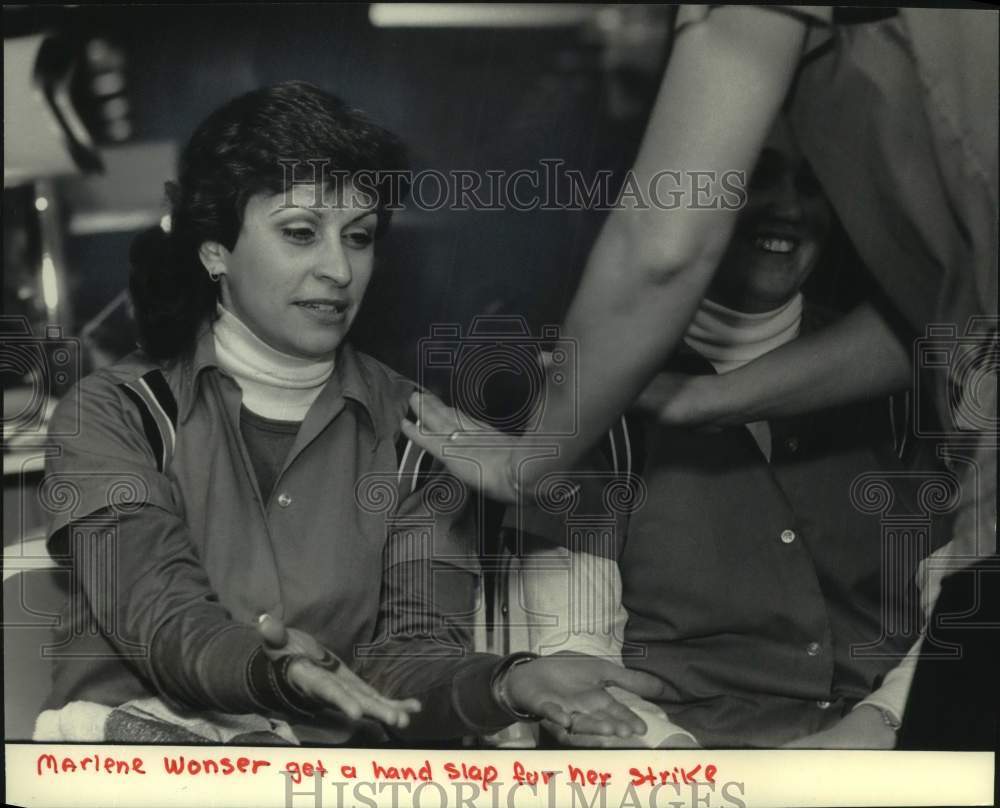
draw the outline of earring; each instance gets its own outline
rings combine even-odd
[[[210,279],[213,283],[217,283],[220,277],[220,273],[216,272],[209,272]]]

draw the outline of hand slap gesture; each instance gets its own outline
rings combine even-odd
[[[297,655],[301,657],[290,664],[287,671],[288,683],[307,699],[342,711],[355,721],[365,716],[377,720],[388,726],[402,729],[409,725],[409,715],[420,710],[420,703],[416,699],[396,700],[385,697],[359,677],[331,652],[318,643],[311,635],[293,628],[287,628],[281,620],[264,614],[257,625],[266,654],[273,660],[289,655]]]

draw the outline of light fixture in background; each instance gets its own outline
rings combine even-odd
[[[41,262],[41,283],[44,303],[49,316],[50,321],[56,321],[59,303],[59,287],[54,261],[49,253],[44,253]]]
[[[67,40],[44,34],[4,39],[4,185],[18,185],[42,178],[100,171],[102,164],[90,131],[83,121],[70,89],[78,68],[76,54]]]
[[[50,179],[37,179],[34,184],[34,208],[37,213],[40,253],[37,258],[35,289],[40,290],[47,325],[69,328],[72,322],[72,315],[66,275],[66,264],[64,248],[61,197],[56,193],[55,182]]]
[[[89,41],[85,48],[85,62],[88,75],[87,90],[92,100],[85,105],[85,114],[95,130],[100,132],[104,140],[116,143],[126,141],[132,136],[133,126],[130,118],[131,108],[127,95],[126,65],[127,60],[123,49],[105,38],[96,38]]]
[[[534,4],[492,3],[372,3],[369,8],[369,19],[372,25],[385,28],[396,27],[442,28],[449,27],[484,28],[519,28],[574,27],[587,22],[602,8],[602,4],[569,4],[547,3]]]

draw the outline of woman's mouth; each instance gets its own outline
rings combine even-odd
[[[311,299],[309,300],[296,301],[295,305],[315,319],[327,324],[335,324],[341,322],[345,319],[350,306],[349,301],[338,299]]]
[[[761,235],[754,238],[753,243],[756,248],[765,252],[777,254],[789,254],[795,251],[799,244],[798,240],[783,237],[766,235]]]

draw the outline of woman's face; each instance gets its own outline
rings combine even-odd
[[[780,117],[767,140],[749,183],[747,201],[709,291],[709,298],[736,310],[748,312],[765,312],[779,307],[795,295],[813,270],[827,242],[832,223],[832,211],[823,191],[805,159],[797,149],[784,121]]]
[[[285,194],[252,196],[246,206],[242,227],[232,252],[217,244],[221,264],[221,297],[223,305],[238,316],[256,335],[276,350],[301,358],[330,359],[347,334],[361,304],[371,275],[377,214],[374,206],[347,187],[339,200],[331,193],[325,199],[315,186],[299,184]]]

